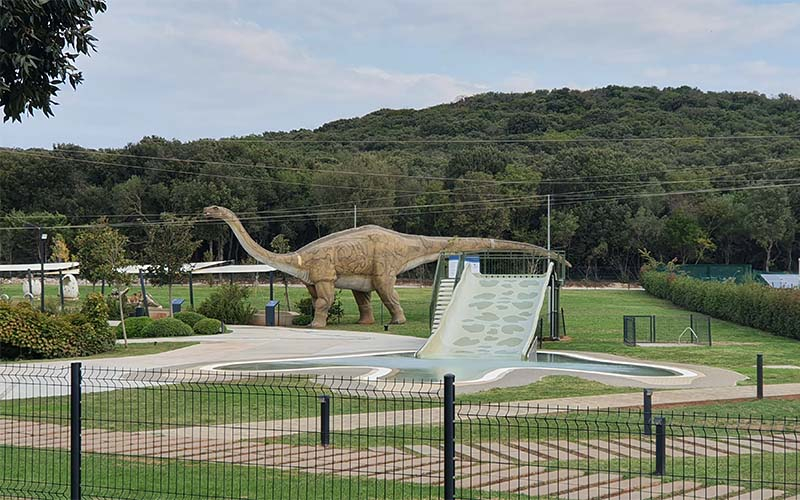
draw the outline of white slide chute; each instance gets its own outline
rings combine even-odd
[[[540,314],[554,265],[550,263],[544,275],[483,275],[476,273],[469,267],[464,268],[461,277],[454,290],[452,299],[445,310],[439,325],[425,344],[415,355],[420,358],[524,359],[532,347]]]

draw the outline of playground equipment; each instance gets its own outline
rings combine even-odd
[[[437,323],[436,329],[426,343],[415,355],[420,358],[454,358],[458,357],[477,358],[489,357],[494,358],[526,359],[535,345],[535,335],[539,316],[553,269],[551,261],[544,274],[526,275],[480,274],[470,266],[464,267],[449,303]]]

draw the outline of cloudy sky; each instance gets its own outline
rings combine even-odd
[[[566,86],[585,89],[609,84],[670,86],[689,85],[708,90],[756,90],[768,94],[789,93],[800,97],[800,2],[740,0],[385,0],[359,1],[337,0],[110,0],[108,12],[97,17],[94,32],[99,39],[98,53],[79,61],[86,80],[76,92],[66,88],[59,94],[55,118],[27,117],[22,124],[0,124],[0,146],[33,147],[69,142],[91,147],[120,146],[150,134],[183,140],[315,127],[334,119],[363,115],[378,108],[423,107],[486,91],[525,91]]]

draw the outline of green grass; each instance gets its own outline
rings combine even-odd
[[[180,426],[232,424],[247,422],[304,418],[317,418],[319,410],[319,395],[332,393],[329,388],[316,385],[308,379],[295,378],[272,385],[269,380],[248,380],[230,383],[196,383],[168,384],[150,388],[133,388],[87,393],[82,396],[82,409],[85,427],[122,431],[138,431]],[[63,424],[65,417],[69,415],[70,401],[67,395],[16,400],[0,401],[0,417],[49,422]],[[339,397],[333,395],[330,414],[373,413],[406,409],[429,408],[434,404],[427,400],[378,399],[374,394],[367,397]],[[94,387],[126,386],[125,381],[100,380]]]
[[[653,361],[662,361],[714,366],[736,371],[751,378],[747,383],[754,383],[756,354],[763,353],[767,365],[797,365],[800,342],[754,329],[715,319],[712,323],[713,346],[659,347],[627,347],[622,342],[622,315],[654,314],[661,318],[688,317],[688,312],[666,301],[655,298],[642,291],[591,291],[565,290],[562,296],[562,304],[566,312],[567,331],[571,339],[565,342],[545,343],[545,348],[551,349],[600,352]],[[765,368],[765,383],[800,382],[800,370],[771,369]],[[681,331],[675,331],[676,339]]]
[[[611,386],[597,382],[570,376],[548,376],[537,382],[522,386],[503,388],[496,388],[474,393],[465,394],[457,397],[459,402],[481,402],[488,403],[531,400],[536,399],[546,399],[562,397],[566,394],[573,396],[590,396],[608,394],[636,392],[638,388]]]
[[[442,498],[441,487],[355,477],[351,478],[333,474],[311,474],[306,472],[227,464],[219,462],[198,462],[130,457],[85,453],[82,458],[82,474],[83,496],[89,498],[137,499],[144,498],[172,499],[193,498],[252,498],[289,499],[324,498],[338,499],[375,498]],[[0,446],[0,493],[20,498],[67,498],[69,493],[69,454],[65,451],[48,451]]]
[[[97,354],[76,358],[57,358],[44,360],[40,359],[24,359],[13,361],[4,360],[3,363],[9,363],[17,362],[24,363],[40,363],[43,361],[57,361],[80,360],[94,359],[115,358],[158,354],[188,347],[199,344],[196,342],[177,342],[128,343],[127,349],[123,344],[116,344],[112,350]]]

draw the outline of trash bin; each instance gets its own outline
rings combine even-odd
[[[139,305],[135,307],[134,316],[137,317],[144,317],[145,315],[145,310],[143,306]]]
[[[172,302],[172,312],[173,314],[181,312],[182,304],[186,301],[183,299],[177,298],[179,299],[173,299]]]
[[[265,315],[265,322],[266,326],[278,326],[278,317],[280,309],[280,302],[276,300],[272,300],[267,302],[266,306]]]

